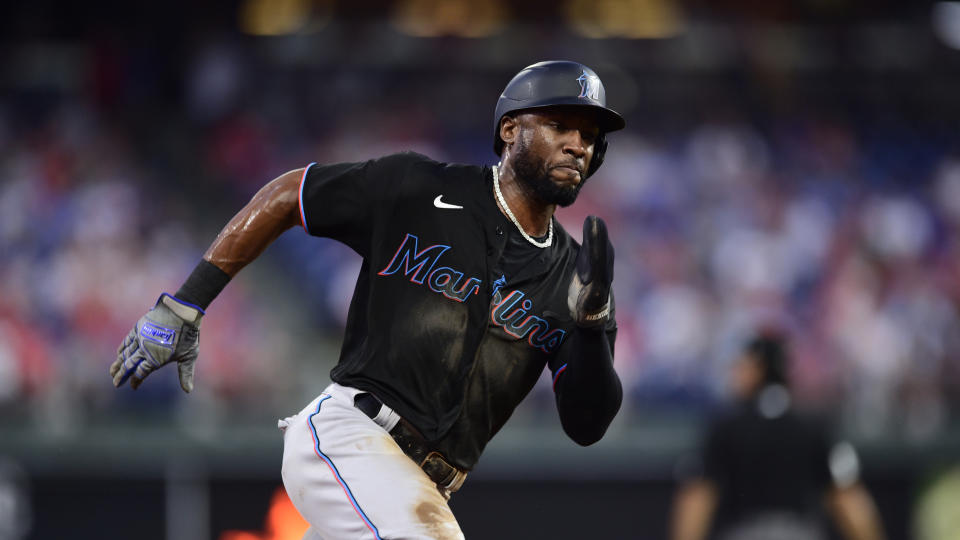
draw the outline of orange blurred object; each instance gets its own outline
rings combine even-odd
[[[283,488],[279,486],[273,496],[265,520],[263,532],[245,531],[225,531],[220,535],[219,540],[300,540],[310,525],[302,517],[293,505]]]

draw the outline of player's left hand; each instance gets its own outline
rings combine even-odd
[[[595,216],[587,216],[583,226],[583,242],[576,261],[576,269],[568,290],[568,306],[575,321],[582,327],[594,327],[604,325],[611,316],[612,310],[611,288],[613,277],[614,249],[608,238],[607,229],[603,220]]]
[[[194,367],[198,356],[199,327],[203,312],[197,307],[187,304],[164,292],[153,308],[139,319],[117,351],[117,358],[112,364],[109,371],[115,387],[119,387],[129,379],[131,387],[135,389],[143,382],[144,378],[158,368],[170,362],[177,362],[181,387],[186,392],[191,392],[193,388]]]

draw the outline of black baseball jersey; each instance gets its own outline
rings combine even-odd
[[[303,225],[308,234],[338,239],[364,257],[349,310],[341,356],[330,377],[338,383],[369,391],[413,424],[455,464],[470,470],[490,438],[499,430],[548,365],[556,378],[565,371],[558,352],[577,330],[567,305],[567,292],[579,247],[556,221],[553,245],[523,251],[517,244],[503,257],[514,226],[497,208],[492,187],[492,171],[489,167],[443,164],[410,152],[365,162],[308,166],[300,187],[300,208]],[[616,325],[612,317],[607,329],[611,345]]]

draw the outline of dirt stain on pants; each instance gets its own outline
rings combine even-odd
[[[465,538],[457,522],[452,513],[446,505],[441,506],[435,502],[429,501],[422,501],[417,505],[415,510],[417,518],[424,524],[426,528],[436,540],[461,540]]]

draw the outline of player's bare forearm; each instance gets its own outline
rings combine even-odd
[[[299,188],[304,169],[297,169],[284,174],[273,180],[260,189],[247,205],[236,214],[221,231],[206,252],[203,257],[232,277],[248,264],[257,258],[280,234],[299,223]]]
[[[717,500],[716,489],[712,482],[698,478],[680,487],[675,497],[671,520],[670,539],[675,540],[701,540],[707,537]]]
[[[303,168],[280,176],[263,187],[243,209],[234,216],[219,234],[200,262],[175,295],[163,293],[153,308],[139,320],[118,349],[116,360],[111,364],[109,372],[116,387],[128,381],[135,390],[149,374],[168,363],[178,364],[181,387],[186,392],[191,392],[194,386],[194,367],[197,361],[200,322],[207,308],[235,274],[247,264],[252,261],[276,238],[299,221],[299,187]]]
[[[560,350],[562,363],[567,367],[557,378],[555,386],[556,401],[562,425],[568,436],[580,445],[590,445],[600,440],[619,410],[622,400],[622,385],[613,366],[613,341],[615,330],[609,335],[601,329],[578,328],[570,337],[570,342]]]
[[[851,486],[832,488],[827,497],[828,506],[835,518],[838,526],[844,537],[849,540],[883,540],[884,534],[878,513],[872,498],[862,484],[857,483]]]

